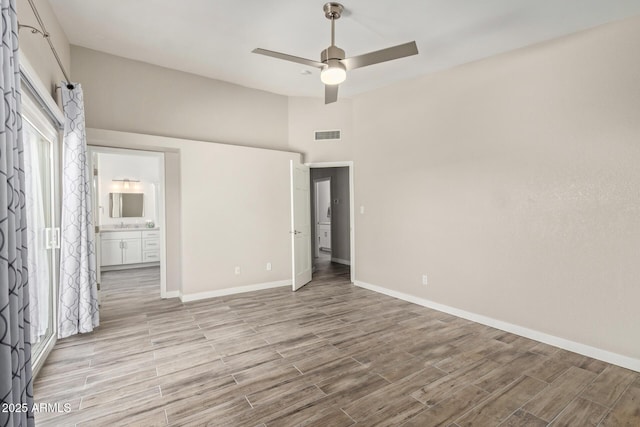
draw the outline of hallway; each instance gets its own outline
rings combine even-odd
[[[336,281],[345,281],[346,283],[350,283],[351,271],[350,266],[337,263],[331,261],[331,253],[325,253],[321,252],[319,257],[314,259],[314,265],[315,269],[312,276],[312,281],[309,285],[313,286],[322,283],[324,284]]]

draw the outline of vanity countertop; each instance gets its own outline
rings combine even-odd
[[[159,227],[150,228],[143,225],[138,226],[135,225],[125,226],[124,227],[118,226],[100,226],[98,231],[102,233],[105,232],[109,232],[132,231],[155,231],[159,230]]]

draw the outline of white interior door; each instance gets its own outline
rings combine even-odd
[[[292,282],[293,290],[296,291],[306,284],[311,281],[312,273],[311,250],[311,241],[310,188],[310,180],[309,167],[290,160],[291,186],[291,219],[292,263]]]

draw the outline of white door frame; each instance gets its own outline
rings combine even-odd
[[[166,267],[167,263],[166,256],[166,231],[165,208],[166,189],[165,178],[165,169],[164,152],[147,150],[134,148],[121,148],[92,145],[89,143],[88,148],[91,154],[92,158],[94,153],[129,154],[135,152],[160,159],[159,166],[159,175],[162,188],[158,193],[159,197],[157,208],[158,210],[158,216],[157,225],[160,230],[160,298],[164,299],[168,297],[166,287]],[[99,244],[99,239],[96,239],[96,244]],[[100,268],[99,264],[100,260],[98,258],[98,269]]]
[[[64,122],[64,114],[51,95],[50,88],[41,81],[34,68],[30,63],[26,55],[21,55],[20,60],[20,74],[23,81],[28,84],[42,107],[40,111],[50,118],[58,128],[58,141],[53,152],[52,188],[53,192],[58,194],[53,203],[54,215],[52,227],[59,228],[61,217],[61,177],[60,162],[62,142],[62,129]],[[37,357],[33,357],[32,363],[33,371],[33,378],[35,379],[49,354],[53,349],[57,341],[58,323],[58,280],[57,275],[60,263],[60,252],[57,248],[54,253],[54,261],[53,265],[54,273],[54,286],[52,290],[52,334],[44,345],[44,349]],[[27,95],[23,93],[23,112],[24,114],[28,103],[24,99]]]
[[[313,179],[314,200],[313,201],[315,223],[313,224],[316,238],[314,242],[314,257],[319,257],[319,248],[320,246],[317,237],[319,236],[318,229],[318,198],[317,185],[318,183],[328,181],[329,183],[329,199],[330,201],[329,206],[332,206],[331,178],[332,177],[325,177],[323,178],[319,178]],[[332,223],[330,223],[330,232],[332,232]],[[333,219],[333,207],[331,210],[332,217]]]
[[[305,163],[305,165],[312,169],[322,168],[349,167],[349,176],[350,220],[350,279],[353,284],[356,280],[355,271],[355,211],[354,194],[355,196],[354,187],[354,161],[336,161],[334,162],[317,162]]]
[[[50,334],[44,337],[42,342],[33,345],[32,360],[33,373],[34,379],[57,342],[58,326],[58,299],[60,256],[60,216],[61,193],[59,185],[60,181],[60,170],[59,155],[62,145],[61,134],[54,123],[50,123],[46,114],[32,101],[27,97],[23,95],[22,114],[23,123],[28,123],[48,144],[48,158],[51,169],[48,176],[43,176],[51,185],[49,197],[50,206],[49,211],[51,222],[50,227],[43,229],[54,233],[56,243],[49,248],[47,253],[50,263],[49,300],[45,302],[51,306],[48,316]],[[37,302],[44,304],[41,300]],[[29,143],[24,140],[24,144]],[[36,348],[40,351],[35,352]]]

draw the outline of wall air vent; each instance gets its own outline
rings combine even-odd
[[[339,130],[324,130],[320,131],[315,131],[314,134],[314,140],[317,141],[327,141],[340,140],[341,138],[341,131]]]

